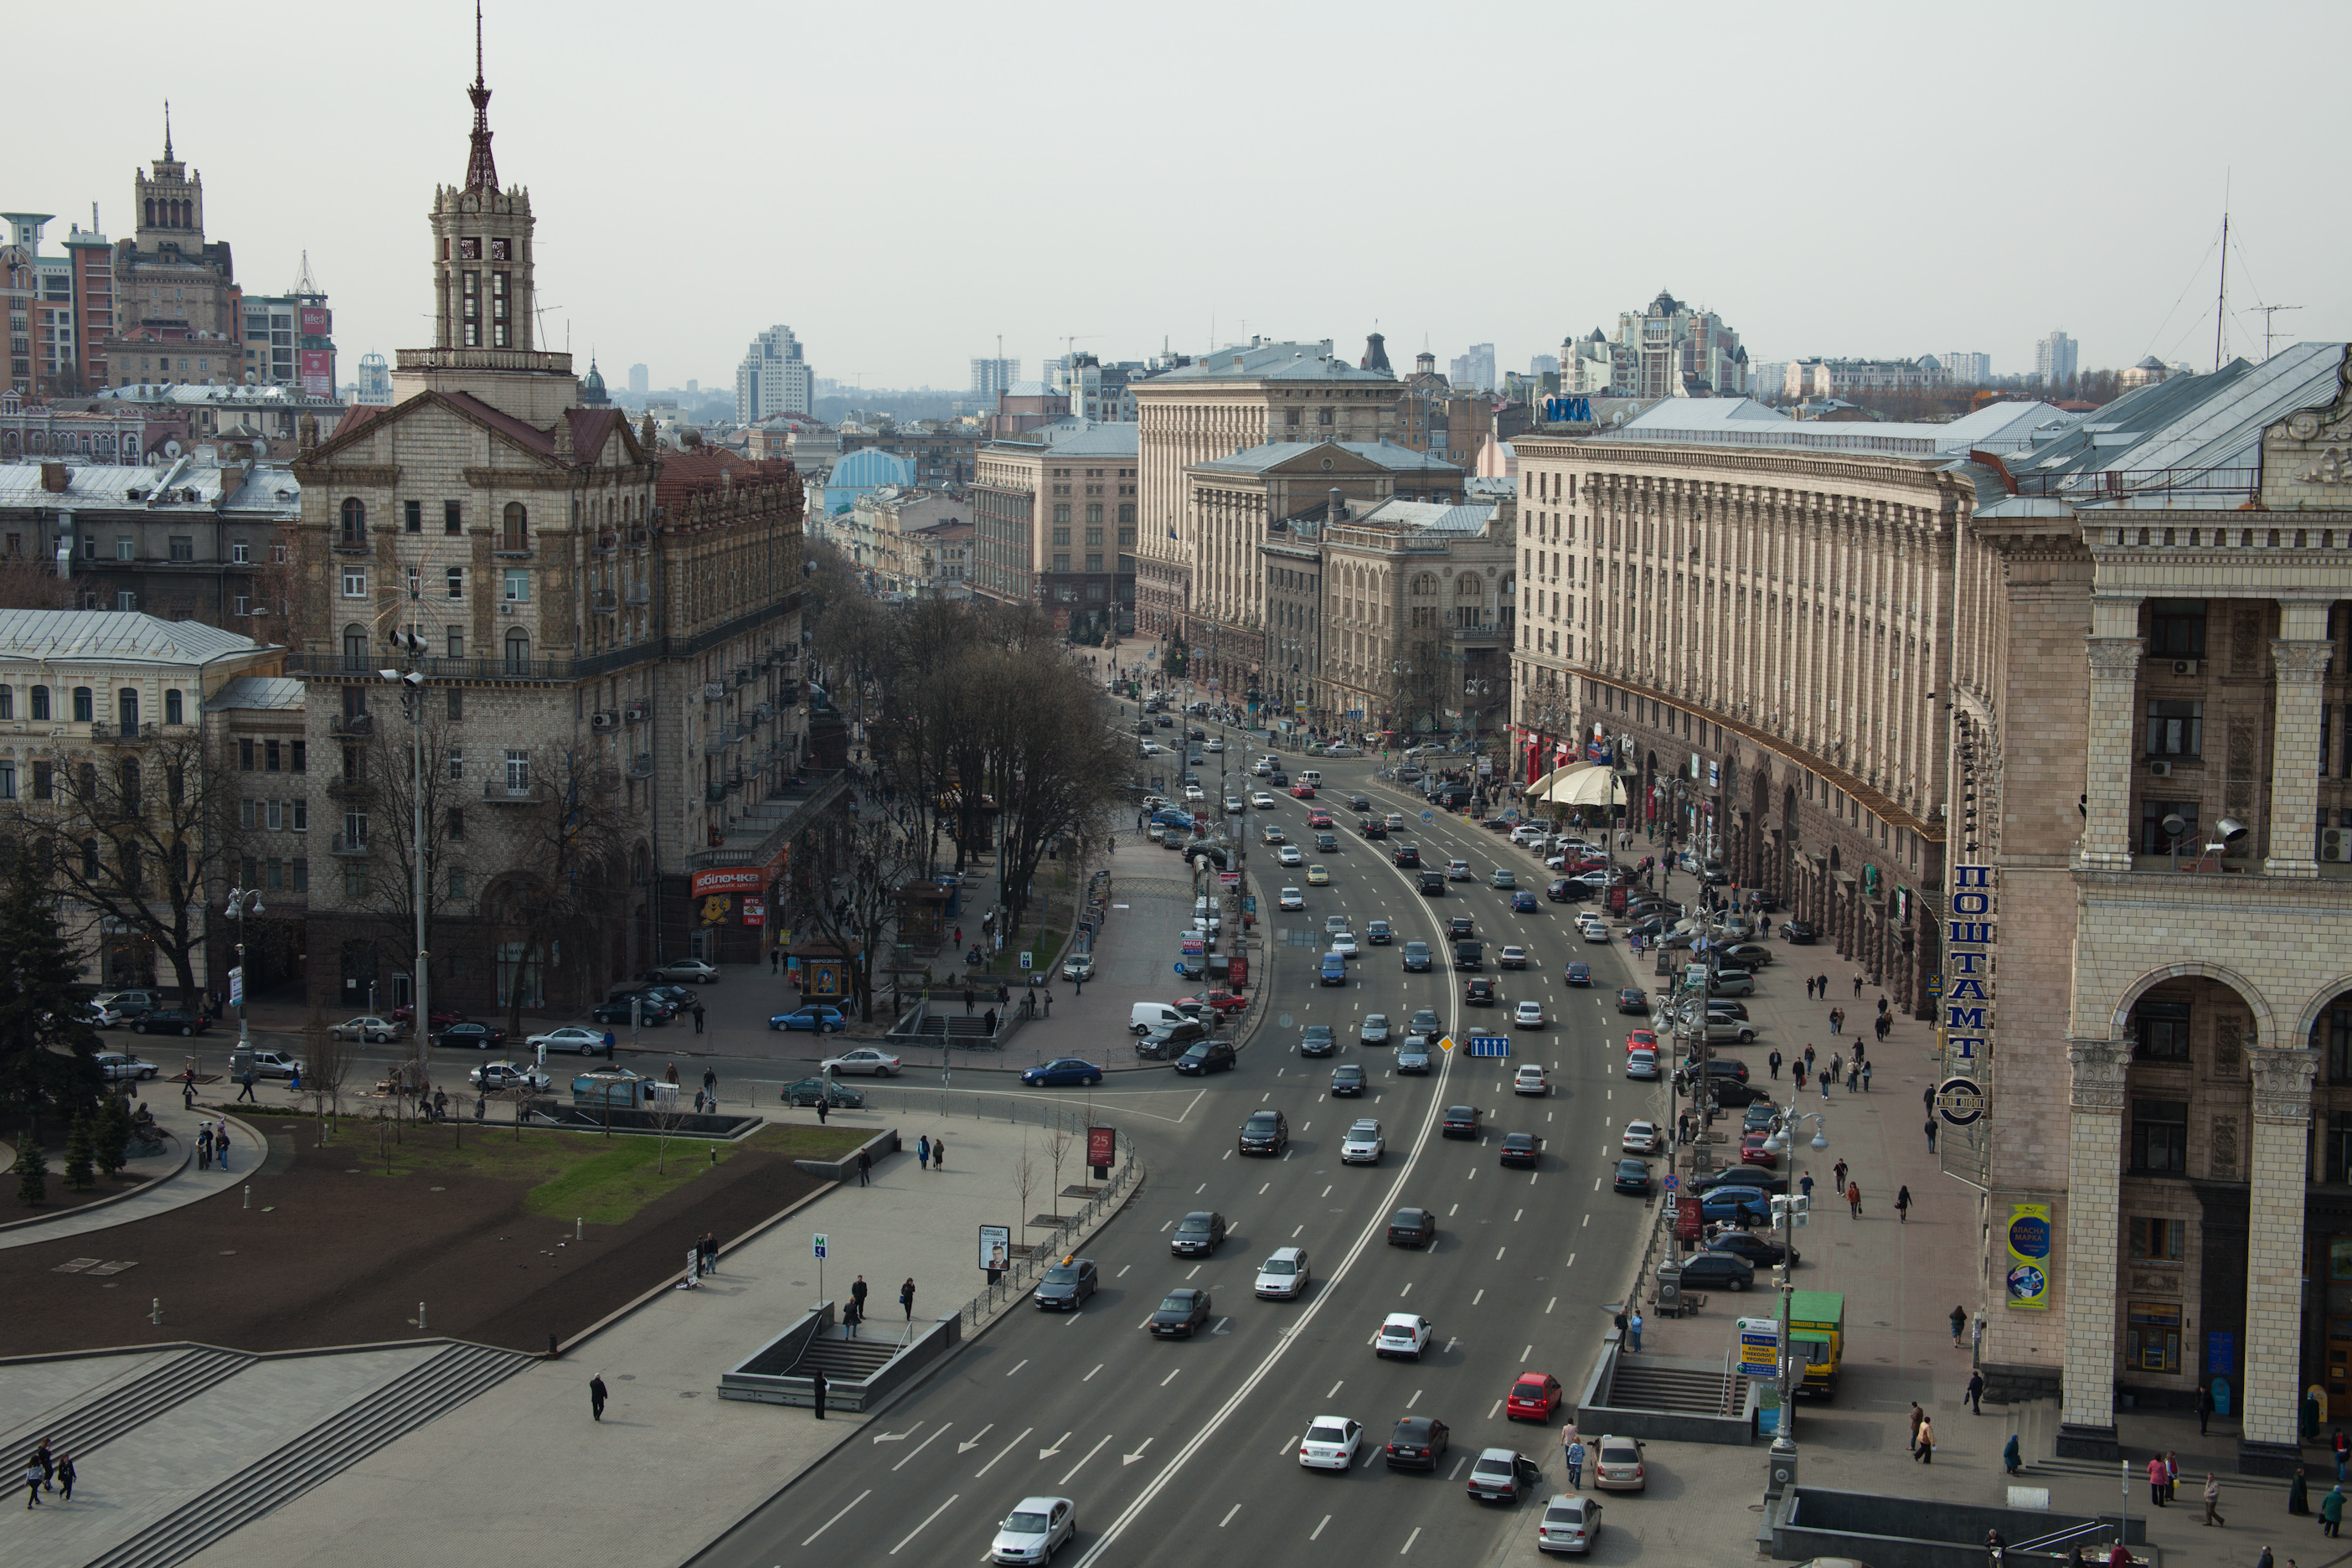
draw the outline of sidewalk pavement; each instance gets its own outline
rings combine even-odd
[[[194,1151],[199,1121],[215,1120],[227,1113],[215,1107],[191,1112],[183,1108],[175,1087],[155,1079],[155,1086],[171,1091],[144,1097],[156,1121],[173,1137],[163,1156],[131,1166],[152,1165],[159,1179],[109,1202],[79,1207],[0,1230],[0,1251],[107,1230],[215,1195],[248,1179],[268,1155],[267,1141],[255,1127],[230,1115],[230,1167],[199,1170]]]
[[[877,1162],[870,1189],[845,1184],[721,1258],[718,1276],[698,1291],[666,1291],[555,1361],[537,1363],[189,1560],[199,1568],[310,1568],[328,1542],[399,1541],[401,1560],[415,1568],[575,1568],[587,1562],[682,1563],[861,1426],[867,1418],[719,1399],[717,1379],[820,1297],[810,1235],[828,1235],[822,1293],[841,1302],[860,1272],[870,1285],[868,1336],[903,1332],[899,1282],[915,1279],[917,1317],[946,1317],[982,1290],[975,1227],[1015,1216],[1011,1166],[1038,1130],[957,1115],[915,1121],[862,1112],[833,1119],[898,1126],[910,1150],[919,1131],[944,1131],[950,1149],[944,1172],[924,1172],[911,1152]],[[587,1383],[601,1374],[612,1397],[601,1424],[590,1418]],[[541,1507],[551,1485],[583,1506]]]

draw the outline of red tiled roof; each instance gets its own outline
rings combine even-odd
[[[499,410],[467,393],[457,392],[444,395],[449,403],[531,450],[551,456],[556,448],[551,432],[535,428],[522,420]]]
[[[783,459],[755,459],[730,451],[706,447],[696,449],[663,451],[660,458],[662,468],[656,485],[657,503],[668,503],[717,487],[722,475],[731,474],[737,483],[759,482],[787,483],[797,474],[793,464]]]
[[[614,431],[629,429],[625,411],[611,408],[573,408],[566,411],[565,416],[570,423],[572,447],[576,461],[586,464],[601,455]]]

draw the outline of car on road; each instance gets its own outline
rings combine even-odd
[[[1299,1045],[1300,1055],[1309,1057],[1326,1057],[1333,1054],[1337,1049],[1333,1026],[1310,1024],[1303,1026]]]
[[[1423,896],[1433,898],[1444,897],[1446,883],[1442,874],[1433,870],[1423,870],[1419,873],[1418,889]]]
[[[1401,868],[1418,868],[1421,863],[1421,855],[1417,845],[1407,843],[1399,843],[1391,850],[1392,863]]]
[[[1645,1162],[1636,1159],[1627,1158],[1617,1161],[1613,1173],[1612,1188],[1615,1192],[1648,1196],[1654,1189],[1650,1167]]]
[[[1473,871],[1467,860],[1456,858],[1449,860],[1446,869],[1447,879],[1454,881],[1467,881],[1473,879]]]
[[[1264,1154],[1279,1157],[1288,1146],[1288,1132],[1286,1115],[1280,1110],[1262,1108],[1250,1113],[1239,1131],[1237,1150],[1240,1154]]]
[[[127,1021],[160,1005],[160,998],[157,993],[146,990],[123,990],[95,994],[91,1000],[90,1006],[113,1016],[117,1022]]]
[[[532,1065],[500,1059],[481,1064],[469,1072],[468,1080],[484,1091],[519,1089],[534,1093],[546,1092],[551,1086],[551,1076]]]
[[[1587,896],[1588,890],[1584,885],[1571,879],[1561,877],[1549,880],[1545,889],[1545,897],[1549,902],[1575,902]]]
[[[1444,1111],[1441,1126],[1442,1135],[1447,1138],[1476,1138],[1481,1131],[1481,1112],[1477,1107],[1467,1105],[1454,1105]]]
[[[1528,1373],[1520,1375],[1512,1385],[1507,1397],[1505,1413],[1507,1420],[1531,1420],[1546,1424],[1563,1401],[1563,1390],[1557,1377],[1545,1373]]]
[[[1034,1565],[1048,1563],[1058,1548],[1075,1536],[1076,1519],[1075,1503],[1069,1499],[1039,1496],[1024,1498],[1001,1523],[989,1552],[990,1560],[998,1564]]]
[[[1225,1017],[1245,1010],[1249,1004],[1247,998],[1237,994],[1219,989],[1212,989],[1203,993],[1181,999],[1175,1005],[1189,1016],[1198,1017],[1203,1010],[1212,1011],[1219,1017]]]
[[[306,1069],[299,1059],[283,1052],[267,1049],[257,1049],[247,1052],[239,1047],[232,1053],[231,1076],[240,1076],[248,1067],[257,1079],[295,1079],[303,1076]]]
[[[1748,1167],[1730,1166],[1692,1178],[1686,1184],[1688,1190],[1703,1194],[1723,1186],[1755,1189],[1769,1195],[1786,1195],[1790,1186],[1787,1175]]]
[[[1782,941],[1793,945],[1811,945],[1818,940],[1819,929],[1808,921],[1791,920],[1782,921],[1778,928]]]
[[[1276,805],[1276,798],[1267,791],[1261,790],[1254,793],[1251,798],[1251,804],[1259,811],[1269,811],[1275,809]]]
[[[1705,1250],[1691,1254],[1683,1260],[1683,1288],[1689,1290],[1727,1289],[1736,1292],[1744,1292],[1753,1288],[1755,1265],[1745,1258],[1729,1252]]]
[[[1299,867],[1304,864],[1304,853],[1295,845],[1283,845],[1277,852],[1276,858],[1279,864],[1286,868]]]
[[[430,1015],[429,1026],[431,1030],[437,1031],[465,1020],[465,1014],[451,1009],[433,1008]],[[403,1025],[413,1026],[415,1016],[414,1005],[402,1005],[392,1010],[390,1016],[393,1020]]]
[[[1522,1491],[1532,1489],[1542,1483],[1541,1473],[1534,1461],[1508,1448],[1491,1447],[1483,1449],[1472,1467],[1466,1482],[1467,1494],[1477,1501],[1500,1500],[1516,1504]]]
[[[839,1008],[819,1004],[809,1004],[799,1008],[772,1016],[768,1021],[769,1028],[777,1031],[811,1031],[822,1034],[837,1031],[845,1026],[845,1016]]]
[[[1383,919],[1373,919],[1367,921],[1365,939],[1370,945],[1389,945],[1393,940],[1393,930],[1390,921]]]
[[[1621,1142],[1621,1146],[1626,1154],[1655,1154],[1661,1146],[1661,1136],[1654,1123],[1645,1120],[1637,1120],[1628,1123]]]
[[[1591,984],[1591,973],[1590,964],[1581,961],[1569,962],[1564,968],[1563,978],[1566,984],[1580,987],[1589,987]]]
[[[1539,907],[1536,895],[1531,891],[1520,889],[1512,895],[1511,907],[1515,912],[1535,912]]]
[[[1277,900],[1278,909],[1285,910],[1304,910],[1305,904],[1302,889],[1296,887],[1285,887],[1279,889]]]
[[[1660,1076],[1657,1052],[1652,1049],[1638,1049],[1628,1053],[1624,1072],[1628,1079],[1641,1081],[1655,1081]]]
[[[1654,1029],[1643,1027],[1629,1030],[1624,1037],[1623,1047],[1629,1053],[1636,1049],[1658,1050],[1658,1042],[1656,1033]]]
[[[1196,804],[1205,802],[1205,794],[1197,784],[1188,782],[1184,785],[1181,793],[1183,800],[1189,804]]]
[[[1062,967],[1063,978],[1068,981],[1076,982],[1093,978],[1095,966],[1092,952],[1075,952],[1066,960]]]
[[[1343,958],[1352,958],[1360,956],[1360,951],[1357,939],[1350,932],[1341,931],[1331,935],[1328,939],[1330,951],[1339,953]]]
[[[1103,1069],[1098,1066],[1078,1058],[1062,1058],[1025,1069],[1021,1076],[1021,1082],[1029,1086],[1093,1085],[1103,1081]]]
[[[1332,827],[1333,818],[1328,810],[1318,806],[1310,809],[1308,813],[1308,825],[1311,828],[1321,829]]]
[[[1648,1016],[1651,1007],[1647,994],[1642,989],[1631,986],[1620,988],[1616,994],[1615,1009],[1621,1015]]]
[[[1211,1297],[1209,1291],[1193,1288],[1179,1288],[1169,1292],[1149,1321],[1150,1331],[1155,1337],[1192,1337],[1210,1321]]]
[[[1385,1448],[1385,1461],[1390,1469],[1408,1468],[1435,1471],[1450,1443],[1450,1431],[1444,1423],[1433,1417],[1408,1415],[1399,1420]]]
[[[1395,1057],[1395,1071],[1401,1076],[1411,1074],[1426,1075],[1433,1069],[1430,1046],[1409,1041],[1400,1047]]]
[[[1605,1490],[1642,1490],[1645,1489],[1646,1476],[1643,1458],[1643,1446],[1637,1438],[1612,1436],[1602,1436],[1592,1447],[1594,1463],[1593,1484],[1596,1489]]]
[[[1182,1257],[1205,1257],[1213,1255],[1226,1235],[1226,1222],[1222,1214],[1214,1211],[1195,1211],[1183,1216],[1175,1228],[1171,1240],[1171,1254]]]
[[[1306,868],[1306,880],[1309,886],[1328,886],[1329,882],[1329,875],[1328,869],[1320,864],[1310,864]]]
[[[1477,1006],[1492,1006],[1500,1000],[1496,982],[1489,976],[1471,979],[1465,985],[1464,999],[1466,1005]],[[1475,963],[1466,965],[1457,957],[1456,968],[1475,967]],[[1473,947],[1476,944],[1462,944],[1466,947]]]
[[[1507,868],[1496,868],[1490,874],[1490,886],[1500,890],[1515,890],[1517,887],[1514,870]]]
[[[1390,1022],[1385,1013],[1366,1014],[1360,1026],[1360,1041],[1366,1045],[1386,1045],[1390,1038]]]
[[[1769,1195],[1760,1188],[1748,1185],[1719,1185],[1700,1192],[1702,1218],[1708,1220],[1739,1223],[1760,1223],[1769,1218]]]
[[[1432,951],[1426,942],[1408,941],[1402,949],[1401,959],[1402,970],[1410,973],[1427,972],[1432,968]]]
[[[501,1047],[506,1042],[507,1035],[503,1028],[474,1021],[462,1021],[445,1027],[436,1038],[436,1044],[445,1048],[470,1048],[486,1050]]]
[[[1299,1459],[1300,1467],[1345,1472],[1352,1468],[1362,1443],[1363,1429],[1360,1423],[1346,1417],[1328,1415],[1314,1418],[1300,1444]]]
[[[1783,1246],[1748,1232],[1735,1230],[1724,1232],[1706,1243],[1706,1251],[1727,1253],[1744,1259],[1754,1268],[1769,1268],[1780,1263],[1784,1250]],[[1787,1252],[1791,1266],[1801,1264],[1801,1253],[1796,1249],[1788,1247]]]
[[[1517,1068],[1513,1080],[1514,1094],[1526,1095],[1549,1096],[1549,1088],[1544,1066],[1535,1063],[1526,1063]]]
[[[859,1047],[837,1057],[822,1060],[819,1068],[837,1075],[858,1074],[884,1077],[896,1077],[903,1065],[898,1057],[874,1047]]]
[[[1608,944],[1611,940],[1611,933],[1605,923],[1596,919],[1584,921],[1580,926],[1580,934],[1584,942],[1591,944]]]
[[[1726,968],[1715,971],[1709,978],[1706,989],[1711,997],[1730,997],[1754,994],[1755,984],[1752,972],[1744,969]]]
[[[1069,1256],[1049,1268],[1033,1292],[1033,1300],[1041,1310],[1078,1310],[1096,1291],[1099,1283],[1098,1266],[1091,1259]]]
[[[1537,1544],[1539,1551],[1561,1553],[1589,1553],[1598,1535],[1602,1510],[1599,1501],[1580,1495],[1555,1493],[1548,1503],[1538,1529]]]
[[[1531,1168],[1538,1164],[1540,1160],[1539,1142],[1534,1133],[1512,1132],[1505,1135],[1499,1152],[1499,1163],[1505,1168]]]
[[[1434,1328],[1426,1319],[1415,1314],[1399,1312],[1387,1315],[1375,1337],[1374,1347],[1377,1357],[1421,1360],[1432,1342]]]
[[[619,1024],[639,1022],[647,1026],[666,1026],[674,1018],[678,1009],[673,1003],[646,993],[635,993],[607,1000],[591,1008],[592,1022]]]
[[[1172,1064],[1175,1072],[1190,1075],[1201,1075],[1216,1070],[1231,1070],[1237,1067],[1237,1058],[1234,1047],[1228,1041],[1221,1039],[1201,1039],[1193,1042]]]
[[[704,984],[714,984],[719,980],[721,973],[718,967],[699,959],[681,958],[647,971],[643,977],[647,980],[685,982]]]
[[[829,1109],[859,1109],[866,1104],[864,1092],[821,1076],[800,1079],[785,1087],[779,1097],[785,1105],[799,1107],[814,1107],[822,1100]]]
[[[1208,1031],[1201,1022],[1179,1016],[1175,1021],[1148,1026],[1135,1047],[1139,1059],[1162,1060],[1173,1058],[1192,1043],[1206,1038]]]
[[[1334,1099],[1343,1097],[1360,1098],[1366,1090],[1366,1078],[1363,1067],[1356,1064],[1344,1064],[1334,1068],[1329,1091]]]
[[[1407,1026],[1409,1033],[1424,1035],[1433,1040],[1441,1028],[1442,1023],[1438,1014],[1433,1007],[1424,1006],[1417,1009],[1412,1016]]]
[[[1318,793],[1315,785],[1311,784],[1302,783],[1292,787],[1289,792],[1295,797],[1301,800],[1310,800],[1315,798]]]
[[[176,1007],[150,1010],[132,1018],[130,1026],[132,1033],[141,1035],[156,1034],[190,1037],[205,1032],[211,1027],[212,1020],[201,1014]]]
[[[331,1026],[329,1032],[334,1039],[362,1041],[366,1043],[386,1043],[400,1037],[405,1033],[405,1026],[386,1018],[373,1016],[360,1016]],[[139,1020],[133,1020],[134,1033],[139,1031]]]
[[[1500,948],[1497,956],[1497,967],[1505,969],[1525,969],[1528,965],[1528,956],[1524,947],[1517,945],[1506,945]]]
[[[1513,1023],[1515,1027],[1535,1029],[1544,1028],[1547,1025],[1546,1016],[1540,1003],[1533,1000],[1524,1000],[1517,1005],[1514,1011]]]
[[[1433,1211],[1415,1206],[1396,1210],[1387,1226],[1386,1240],[1392,1246],[1429,1247],[1436,1239],[1437,1226]]]
[[[1277,1248],[1261,1266],[1254,1282],[1254,1293],[1261,1299],[1294,1299],[1304,1293],[1312,1280],[1306,1250],[1294,1245]]]
[[[1381,1125],[1376,1119],[1363,1118],[1353,1122],[1343,1138],[1340,1152],[1342,1163],[1378,1164],[1384,1153],[1385,1144]]]
[[[1244,812],[1245,806],[1244,800],[1239,795],[1226,795],[1223,803],[1224,815],[1238,816]]]
[[[131,1053],[107,1052],[96,1055],[94,1060],[106,1080],[110,1082],[152,1079],[156,1078],[160,1070],[156,1064],[145,1061]]]
[[[1277,823],[1266,822],[1260,828],[1262,843],[1268,846],[1279,846],[1286,843],[1286,834]]]

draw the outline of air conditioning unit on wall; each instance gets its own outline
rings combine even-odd
[[[618,729],[621,720],[617,713],[610,711],[595,711],[591,714],[591,730],[597,732],[609,732]]]
[[[2324,829],[2321,835],[2321,859],[2327,861],[2343,862],[2352,861],[2352,830],[2341,828]]]
[[[2176,677],[2196,677],[2200,672],[2201,661],[2194,658],[2170,660],[2170,673]]]
[[[2169,761],[2156,761],[2149,763],[2149,771],[2152,776],[2159,778],[2167,778],[2172,776],[2173,765]]]

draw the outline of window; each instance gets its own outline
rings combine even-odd
[[[2137,1100],[2133,1101],[2132,1171],[2140,1174],[2187,1174],[2187,1102]]]
[[[505,752],[505,773],[507,792],[512,795],[527,794],[530,787],[530,767],[528,752],[522,750],[509,749]]]
[[[273,773],[281,772],[281,742],[273,739],[264,742],[264,771]]]
[[[250,738],[240,738],[237,742],[240,771],[251,772],[256,770],[257,747],[255,741]]]
[[[462,749],[452,749],[447,754],[447,777],[453,781],[461,781],[464,776],[464,760]]]
[[[1102,523],[1104,519],[1104,509],[1101,503],[1088,503],[1086,508],[1087,516],[1086,521],[1088,524],[1098,525]],[[1095,537],[1099,541],[1099,534]]]
[[[2352,1180],[2352,1113],[2337,1111],[2332,1114],[2324,1136],[2325,1179],[2331,1183],[2342,1184]]]
[[[460,689],[452,688],[446,692],[447,703],[447,717],[453,721],[462,721],[464,714],[463,692]]]
[[[132,688],[123,688],[119,690],[117,716],[121,732],[126,736],[137,734],[140,725],[140,706],[138,690]]]
[[[1099,553],[1087,553],[1086,557],[1086,571],[1092,573],[1099,573],[1103,571],[1103,556]],[[1097,587],[1098,596],[1099,584]]]
[[[307,800],[296,796],[289,803],[288,824],[289,830],[296,832],[307,832]]]
[[[248,542],[244,540],[231,541],[231,563],[243,564],[251,564],[250,546]]]
[[[2183,1221],[2176,1219],[2134,1217],[2130,1222],[2129,1257],[2136,1261],[2179,1262],[2183,1260],[2186,1226]]]
[[[1071,521],[1071,508],[1066,502],[1053,506],[1053,522],[1059,525],[1068,525]]]
[[[17,799],[17,782],[16,763],[12,760],[0,759],[0,800],[12,801]]]
[[[363,565],[345,565],[341,573],[341,596],[350,599],[363,599],[367,597],[367,572]]]
[[[463,602],[465,595],[465,567],[452,567],[446,569],[446,596],[452,602]]]
[[[411,500],[404,502],[404,531],[409,533],[422,533],[422,501]]]
[[[267,862],[266,873],[268,888],[274,890],[283,889],[284,862],[278,858],[271,858]]]
[[[134,542],[131,536],[117,536],[115,541],[116,550],[115,559],[119,562],[131,562],[135,559]]]
[[[2163,659],[2202,658],[2205,650],[2206,601],[2201,599],[2156,599],[2150,601],[2150,631],[2146,656]]]
[[[307,858],[297,858],[290,861],[290,889],[296,891],[307,891],[308,885]]]
[[[504,551],[521,552],[529,549],[526,509],[520,502],[509,502],[504,508],[499,548]]]
[[[274,798],[264,802],[264,825],[271,831],[282,830],[284,826],[284,802]]]
[[[2194,856],[2201,851],[2203,842],[2198,832],[2198,801],[2171,801],[2143,799],[2141,813],[2141,854],[2154,856],[2175,853],[2176,842],[2164,829],[2165,818],[2179,816],[2183,826],[2176,845],[2179,851]]]
[[[353,810],[345,812],[343,822],[342,839],[346,847],[357,849],[365,849],[368,840],[368,815],[365,811]]]
[[[192,536],[169,536],[168,548],[169,559],[173,563],[185,563],[194,562],[194,542]]]
[[[115,608],[121,612],[131,612],[137,609],[137,596],[135,593],[125,590],[117,593]]]
[[[1118,506],[1118,522],[1122,525],[1133,525],[1136,521],[1136,506],[1132,503],[1122,503]],[[1122,535],[1122,542],[1132,542],[1131,536]]]
[[[1052,558],[1053,563],[1052,570],[1056,573],[1067,573],[1070,569],[1069,565],[1070,556],[1066,553],[1056,553]]]
[[[359,547],[365,545],[365,506],[358,498],[348,498],[341,503],[339,544],[344,547]]]
[[[351,865],[342,868],[342,895],[346,900],[356,901],[364,900],[367,890],[364,867]]]
[[[2147,704],[2146,753],[2152,757],[2199,757],[2201,753],[2201,701],[2151,701]]]
[[[38,801],[48,801],[54,799],[54,776],[53,764],[46,761],[37,761],[32,763],[33,782],[33,798]]]
[[[2179,1302],[2135,1300],[2129,1301],[2125,1354],[2126,1364],[2137,1371],[2176,1374],[2179,1370],[2181,1308]]]
[[[447,874],[448,896],[454,900],[466,900],[468,896],[467,874],[463,868],[451,867]]]
[[[2328,1080],[2336,1083],[2352,1083],[2352,1008],[2337,1007],[2332,1009],[2315,1024],[2313,1045],[2319,1047],[2324,1044],[2320,1037],[2325,1030],[2324,1043]]]
[[[508,632],[505,641],[505,661],[508,673],[517,675],[528,675],[530,659],[530,641],[528,634],[520,629]]]
[[[1303,411],[1296,408],[1291,408],[1285,411],[1285,426],[1297,426],[1303,423]]]
[[[50,690],[45,686],[35,686],[30,689],[30,718],[37,721],[48,721],[51,717]]]
[[[444,500],[444,531],[446,535],[457,535],[463,531],[461,502],[455,500]]]
[[[0,685],[0,721],[15,720],[15,696],[13,685]]]
[[[184,722],[184,693],[175,688],[165,691],[163,722],[178,726]]]
[[[528,568],[506,568],[502,574],[502,599],[509,603],[529,603],[530,595],[530,574]]]
[[[289,772],[296,773],[306,773],[307,741],[297,740],[290,742],[290,762]]]
[[[82,840],[81,848],[82,875],[85,879],[95,880],[100,875],[101,866],[98,839],[93,838]]]
[[[89,722],[94,721],[94,700],[92,689],[87,687],[79,687],[74,689],[71,694],[73,722]]]
[[[452,808],[446,812],[446,837],[453,841],[462,841],[466,836],[465,814],[461,809]]]

